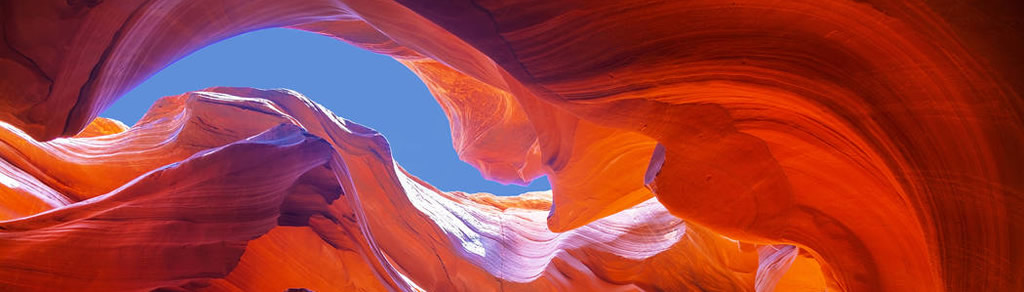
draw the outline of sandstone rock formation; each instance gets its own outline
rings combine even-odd
[[[453,1],[441,4],[424,1],[314,0],[308,1],[230,0],[66,1],[0,1],[5,46],[0,46],[0,268],[0,290],[102,291],[159,289],[265,291],[306,288],[316,291],[387,290],[543,290],[1024,291],[1024,212],[1024,103],[1024,39],[1016,19],[1020,4],[1011,2],[795,0],[791,1]],[[397,59],[422,78],[450,118],[456,152],[491,180],[521,183],[547,174],[553,190],[510,197],[440,191],[404,171],[391,157],[386,140],[372,130],[336,116],[300,94],[284,90],[212,88],[162,99],[133,127],[96,116],[123,93],[169,63],[205,45],[247,31],[279,25],[317,32]]]
[[[568,232],[552,233],[544,222],[551,204],[550,193],[530,193],[515,197],[441,192],[405,172],[391,160],[387,143],[378,133],[340,118],[295,92],[228,88],[216,88],[162,99],[133,129],[110,128],[111,121],[101,118],[90,124],[86,133],[102,132],[106,135],[37,142],[19,130],[6,125],[4,140],[11,146],[2,152],[9,171],[11,197],[52,203],[36,209],[10,208],[22,212],[0,223],[0,248],[5,256],[0,271],[2,286],[22,290],[147,290],[169,287],[218,290],[259,291],[282,290],[299,285],[317,291],[346,291],[360,289],[494,290],[503,289],[525,291],[587,288],[605,290],[752,289],[756,283],[777,281],[798,254],[793,246],[758,246],[737,242],[697,226],[686,225],[653,199]],[[819,272],[817,282],[793,281],[792,285],[824,285]]]

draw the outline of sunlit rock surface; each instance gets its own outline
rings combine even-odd
[[[1024,62],[1019,3],[1012,1],[857,1],[837,0],[749,1],[472,1],[458,2],[333,0],[87,1],[0,1],[5,46],[0,46],[0,259],[0,290],[102,291],[159,289],[269,291],[303,288],[319,291],[384,290],[496,290],[917,291],[1024,291],[1024,150]],[[422,78],[449,116],[456,152],[488,179],[519,184],[547,174],[553,191],[508,197],[438,191],[392,162],[386,141],[374,131],[335,116],[295,92],[219,87],[161,99],[135,127],[95,117],[119,96],[164,66],[202,46],[247,31],[279,25],[313,31],[398,59]]]
[[[10,203],[13,214],[0,224],[0,249],[3,253],[0,285],[18,290],[145,290],[166,287],[203,288],[214,290],[267,291],[299,286],[319,291],[407,289],[446,290],[508,290],[527,291],[588,288],[602,290],[677,290],[682,289],[749,290],[764,281],[776,281],[794,261],[798,250],[790,246],[757,246],[732,240],[674,217],[654,198],[571,231],[556,233],[547,230],[546,218],[552,201],[549,192],[529,193],[515,197],[441,192],[404,171],[391,160],[386,140],[376,132],[337,117],[295,92],[234,88],[217,88],[161,99],[134,128],[108,130],[105,136],[65,138],[39,143],[13,127],[4,126],[5,139],[12,147],[3,151],[8,197],[42,202],[30,210]],[[100,118],[88,126],[88,132],[101,132],[113,122]],[[66,182],[55,189],[38,181]],[[44,167],[68,171],[43,172]]]

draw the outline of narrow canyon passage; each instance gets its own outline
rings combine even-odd
[[[0,52],[0,291],[282,291],[293,288],[329,291],[1024,291],[1024,151],[1024,34],[1020,34],[1021,3],[999,0],[966,3],[928,0],[466,1],[451,2],[335,0],[283,1],[221,0],[0,1],[4,45]],[[164,92],[146,92],[154,74],[176,74],[177,66],[202,68],[180,74]],[[318,57],[301,38],[338,44]],[[281,34],[277,45],[243,43],[262,34]],[[262,75],[266,83],[230,79],[249,74]],[[389,65],[347,66],[376,58]],[[202,56],[223,46],[227,49],[212,61]],[[398,81],[415,83],[414,92],[402,92]],[[280,57],[237,58],[260,51]],[[133,103],[149,109],[139,119],[140,110],[120,108]],[[138,121],[132,127],[104,117]],[[279,65],[290,69],[259,72]]]

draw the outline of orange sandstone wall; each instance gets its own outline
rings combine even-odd
[[[710,1],[372,1],[368,0],[256,1],[45,1],[0,2],[5,46],[0,46],[0,151],[3,180],[0,197],[0,287],[21,290],[147,290],[166,287],[250,291],[305,287],[317,290],[669,290],[1015,291],[1024,289],[1022,215],[1024,199],[1024,109],[1019,92],[1024,89],[1020,4],[1009,1]],[[318,32],[397,59],[422,78],[450,118],[456,152],[490,179],[518,183],[547,174],[553,191],[508,198],[440,191],[404,172],[390,157],[386,141],[372,130],[338,118],[296,92],[217,88],[164,98],[133,128],[95,116],[123,93],[169,63],[205,45],[247,31],[279,25]]]

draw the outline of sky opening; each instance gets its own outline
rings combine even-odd
[[[424,84],[408,69],[390,57],[369,52],[340,41],[310,32],[281,28],[274,28],[243,34],[208,46],[170,65],[127,93],[100,115],[119,120],[129,125],[134,124],[158,98],[216,86],[292,89],[327,107],[338,115],[381,132],[389,141],[395,160],[411,173],[445,191],[487,192],[499,195],[516,195],[524,192],[551,189],[546,177],[539,178],[528,186],[506,185],[484,179],[476,169],[459,159],[452,146],[450,129],[445,115]]]

